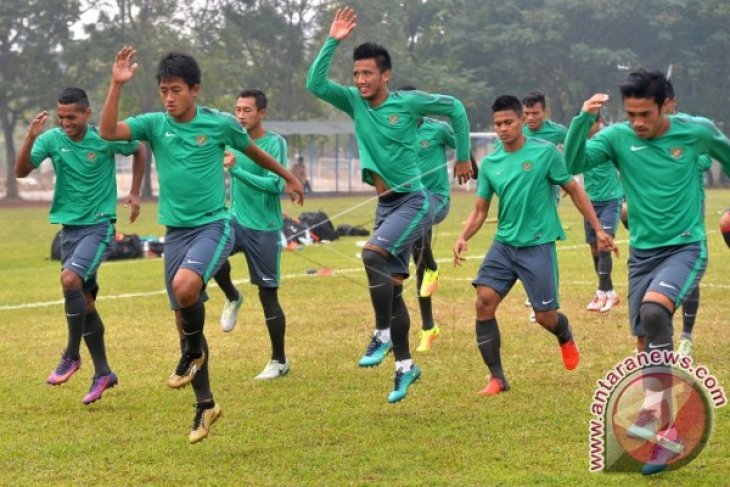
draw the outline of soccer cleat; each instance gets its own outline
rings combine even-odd
[[[479,396],[487,397],[496,395],[508,390],[510,389],[508,382],[504,379],[490,377],[488,384],[481,390],[478,393]]]
[[[436,291],[438,287],[439,270],[438,268],[434,270],[429,269],[425,269],[421,286],[419,292],[419,296],[424,298],[427,297],[431,297]]]
[[[230,332],[235,328],[239,311],[243,303],[243,294],[239,292],[239,299],[235,301],[229,301],[226,299],[221,315],[220,320],[221,327],[224,332]]]
[[[260,374],[255,377],[255,379],[260,380],[270,380],[278,378],[284,376],[289,373],[290,369],[288,362],[282,363],[276,360],[271,360],[265,367]]]
[[[670,460],[684,451],[684,446],[681,441],[676,427],[672,427],[659,432],[657,435],[656,441],[652,447],[649,460],[641,469],[642,475],[650,475],[658,473],[665,470]]]
[[[621,302],[617,294],[613,291],[608,291],[606,294],[606,298],[603,306],[599,310],[600,313],[605,313]]]
[[[389,395],[387,399],[389,403],[395,403],[403,399],[407,394],[409,386],[417,381],[421,374],[420,368],[414,364],[409,371],[405,372],[401,369],[396,370],[394,385],[394,390]]]
[[[564,365],[565,369],[570,370],[574,370],[578,365],[580,359],[580,355],[578,347],[575,341],[571,339],[571,341],[565,343],[560,346],[562,360]]]
[[[627,436],[637,439],[641,439],[647,441],[654,441],[656,435],[657,421],[655,413],[649,409],[642,408],[635,422],[626,429]]]
[[[222,415],[222,408],[217,404],[210,408],[203,409],[197,404],[193,406],[197,409],[196,410],[192,429],[189,435],[189,441],[191,444],[199,442],[208,436],[210,428],[215,421]]]
[[[199,358],[191,358],[183,353],[176,369],[168,378],[168,386],[176,389],[184,387],[192,381],[198,371],[203,365],[205,363],[206,355],[203,351]]]
[[[365,353],[361,358],[359,362],[359,367],[372,367],[380,364],[391,349],[392,345],[392,341],[384,342],[381,341],[378,333],[373,335]]]
[[[586,310],[596,312],[601,310],[605,305],[607,301],[607,297],[606,292],[597,290],[591,302],[586,306]]]
[[[47,383],[51,385],[59,385],[68,381],[71,377],[80,367],[80,359],[71,359],[64,353],[62,356],[60,361],[55,370],[51,373],[47,379]]]
[[[416,350],[418,352],[426,352],[430,351],[434,343],[440,334],[440,329],[438,326],[434,326],[434,327],[428,330],[422,330],[420,334],[420,341],[419,345]]]
[[[678,346],[677,353],[682,356],[691,356],[692,348],[692,343],[691,339],[682,337],[684,338],[680,338]]]
[[[118,377],[112,372],[107,375],[96,375],[92,378],[92,382],[90,390],[83,398],[83,403],[87,405],[101,399],[102,395],[104,391],[118,385]]]

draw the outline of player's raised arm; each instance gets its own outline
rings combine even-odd
[[[610,154],[598,135],[594,139],[586,140],[600,110],[609,99],[609,95],[598,93],[584,102],[581,112],[573,120],[570,125],[565,139],[564,152],[567,168],[573,174],[580,174],[593,167],[610,159]]]
[[[479,197],[476,201],[474,207],[468,217],[464,227],[455,243],[453,251],[454,255],[454,266],[461,266],[462,259],[468,250],[467,242],[472,236],[476,234],[483,224],[487,217],[490,205],[489,201]]]
[[[26,177],[35,167],[32,163],[30,156],[35,140],[44,130],[45,124],[49,115],[47,111],[42,111],[34,117],[31,123],[27,134],[15,158],[15,173],[16,177],[21,178]]]
[[[109,90],[101,113],[99,129],[101,136],[108,140],[130,140],[131,132],[126,123],[118,121],[118,109],[122,86],[133,77],[138,65],[134,62],[135,50],[129,46],[125,46],[118,52],[112,67],[112,75]]]

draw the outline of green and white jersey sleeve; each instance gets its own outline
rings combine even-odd
[[[730,142],[709,120],[690,117],[670,117],[670,129],[659,137],[648,139],[639,138],[627,122],[606,127],[587,142],[586,137],[596,115],[582,112],[572,120],[565,146],[566,158],[570,171],[577,174],[611,159],[618,166],[631,215],[630,246],[641,249],[647,249],[698,242],[706,239],[704,223],[701,212],[702,189],[698,183],[699,161],[701,155],[706,153],[716,158],[728,172],[730,168]]]
[[[555,145],[542,139],[527,139],[523,147],[516,152],[498,151],[486,156],[481,162],[478,180],[477,196],[489,202],[495,193],[499,199],[498,224],[495,240],[516,247],[526,247],[565,239],[565,234],[557,214],[552,185],[564,185],[571,181],[572,176],[567,170],[562,156]]]
[[[525,124],[523,127],[523,133],[526,137],[546,140],[556,145],[563,144],[567,133],[567,128],[560,124],[546,119],[538,131],[533,131]]]
[[[307,79],[307,88],[316,96],[326,101],[352,117],[359,151],[363,182],[373,184],[372,174],[378,174],[392,191],[404,193],[423,189],[419,167],[416,140],[417,122],[419,118],[430,115],[441,115],[449,118],[455,134],[457,159],[468,160],[470,148],[469,125],[463,105],[453,97],[416,91],[390,92],[388,98],[379,106],[371,107],[368,101],[361,97],[356,87],[345,87],[327,79],[330,62],[339,42],[329,37],[310,68]]]
[[[51,223],[69,225],[91,225],[105,221],[116,221],[117,192],[115,154],[130,155],[137,151],[138,142],[113,142],[102,139],[95,127],[89,125],[83,139],[77,142],[72,140],[59,128],[55,128],[40,135],[35,141],[30,154],[31,163],[37,168],[47,157],[51,160],[56,176],[54,192],[49,218]]]
[[[446,153],[446,147],[455,148],[455,138],[451,126],[444,122],[429,118],[424,118],[422,124],[418,127],[417,132],[418,159],[422,175],[421,179],[427,190],[433,193],[445,196],[450,196],[450,185]]]
[[[236,163],[231,169],[231,193],[232,199],[231,212],[235,220],[239,222],[242,226],[256,230],[269,231],[280,230],[282,226],[282,216],[280,195],[284,187],[284,180],[276,174],[261,167],[244,154],[234,149],[229,149],[236,157]],[[284,138],[273,132],[267,131],[264,136],[253,141],[256,145],[269,154],[284,167],[288,167],[287,144]]]
[[[131,132],[131,139],[150,141],[158,173],[159,189],[158,223],[172,227],[195,227],[229,217],[225,205],[224,170],[224,150],[228,146],[243,152],[251,142],[248,135],[232,115],[208,108],[198,106],[196,116],[189,122],[178,123],[166,113],[148,113],[126,119]]]

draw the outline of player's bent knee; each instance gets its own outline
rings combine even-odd
[[[77,288],[81,288],[83,285],[83,280],[79,275],[72,271],[64,269],[61,274],[60,280],[63,290],[69,290]]]
[[[671,342],[671,314],[664,306],[655,302],[645,301],[640,308],[640,319],[643,326],[646,331],[646,338],[649,343],[664,343]]]
[[[548,329],[552,329],[556,326],[558,318],[557,310],[552,310],[548,311],[535,311],[535,319],[537,323],[544,327]]]

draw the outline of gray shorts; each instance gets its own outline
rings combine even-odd
[[[201,301],[207,301],[208,297],[204,287],[208,281],[218,270],[230,254],[234,243],[234,236],[231,230],[230,219],[216,221],[197,227],[186,228],[174,227],[168,227],[165,237],[164,250],[164,259],[166,287],[171,308],[175,310],[181,309],[175,299],[172,287],[174,277],[179,269],[189,269],[201,276],[203,283],[203,289],[201,293]]]
[[[429,193],[429,195],[433,209],[434,218],[433,219],[433,225],[436,225],[444,221],[448,214],[450,207],[450,197],[445,195],[434,193]]]
[[[622,199],[615,199],[604,201],[591,201],[593,208],[604,231],[612,236],[615,236],[619,221],[622,204]],[[589,223],[584,220],[584,226],[585,230],[586,242],[590,244],[597,244],[597,237],[595,231]]]
[[[115,235],[115,227],[111,222],[107,221],[95,225],[81,226],[63,225],[61,233],[61,258],[62,268],[73,272],[80,276],[83,281],[83,292],[91,292],[95,297],[98,290],[98,284],[96,280],[96,274],[101,263],[107,258],[111,251],[111,244]]]
[[[409,275],[409,261],[414,243],[420,238],[424,237],[430,229],[433,221],[433,208],[425,190],[408,193],[395,193],[379,198],[376,213],[374,231],[368,243],[386,250],[392,256],[388,261],[388,267],[392,275]]]
[[[547,311],[559,309],[558,291],[559,293],[557,256],[554,242],[528,247],[514,247],[495,240],[492,244],[481,264],[477,276],[472,283],[473,287],[486,286],[494,290],[504,299],[519,278],[523,285],[535,311]]]
[[[279,287],[280,275],[281,235],[279,231],[264,231],[247,228],[239,224],[234,218],[231,223],[235,236],[235,242],[231,254],[243,252],[247,261],[250,279],[251,283],[260,287],[275,288]]]
[[[631,331],[634,336],[645,336],[646,332],[640,322],[639,311],[645,295],[650,291],[661,293],[674,303],[675,309],[680,306],[686,297],[698,284],[704,274],[707,264],[707,252],[706,241],[689,244],[670,246],[644,250],[640,249],[630,248],[628,264],[628,300]]]

